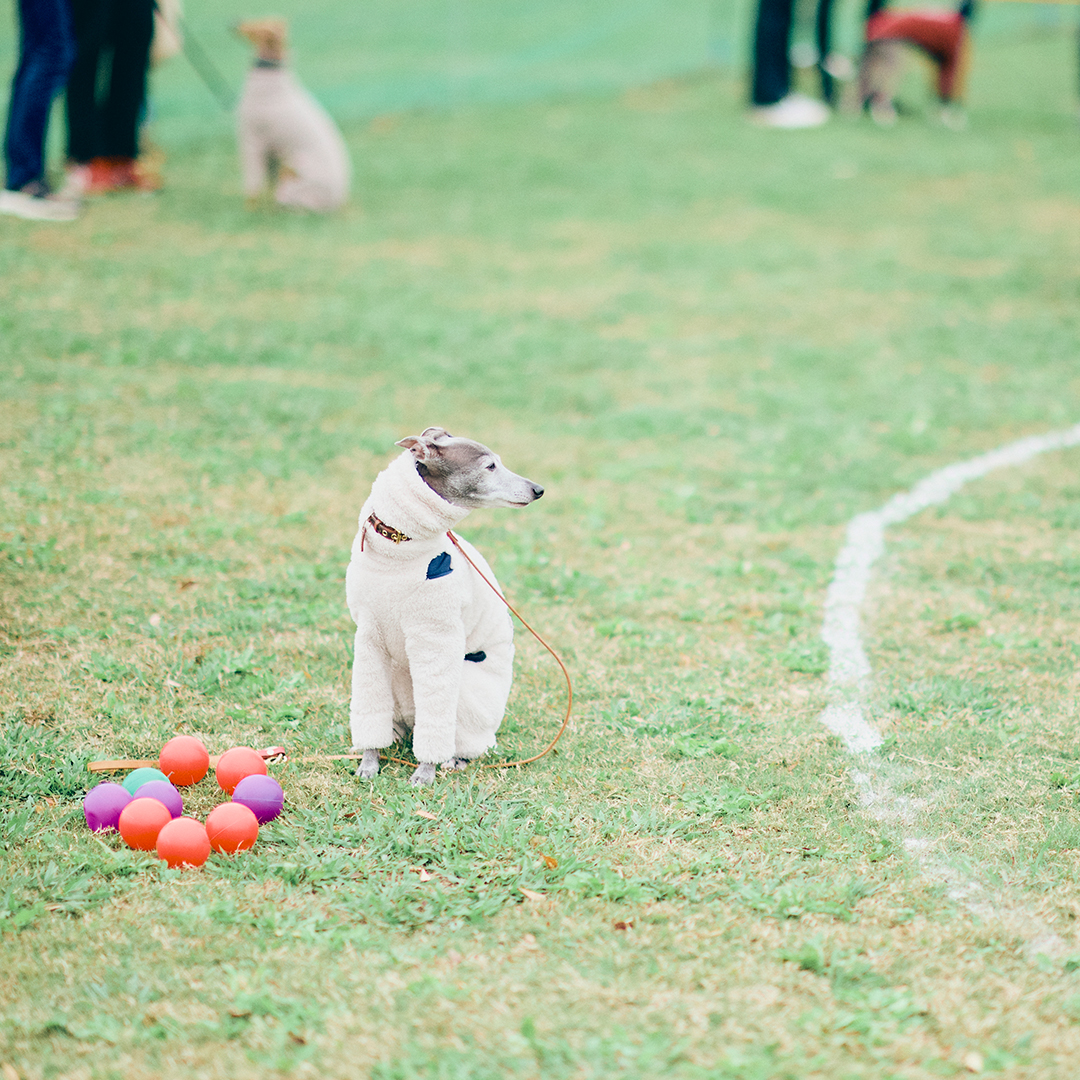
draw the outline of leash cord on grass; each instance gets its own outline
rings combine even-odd
[[[572,682],[568,670],[559,655],[505,598],[499,590],[479,568],[466,552],[452,532],[448,531],[447,536],[480,577],[537,641],[548,651],[558,664],[567,683],[567,701],[565,715],[559,728],[552,740],[538,753],[530,757],[508,762],[483,763],[479,767],[487,769],[499,769],[515,767],[535,762],[550,752],[559,741],[567,728],[571,717],[573,698]],[[156,765],[155,761],[122,761],[96,762],[88,764],[89,771],[102,771]],[[301,762],[312,762],[334,760],[352,760],[362,756],[357,754],[313,755],[300,758]],[[391,755],[381,753],[379,759],[412,767],[416,763]],[[279,751],[283,748],[272,748]]]

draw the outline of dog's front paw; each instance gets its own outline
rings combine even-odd
[[[440,768],[444,771],[461,771],[466,769],[470,763],[470,759],[454,757],[441,764]]]
[[[433,763],[420,763],[410,778],[409,783],[413,786],[424,786],[433,782],[436,774],[436,765]]]
[[[365,780],[372,780],[377,776],[380,767],[379,763],[380,759],[378,749],[365,749],[359,766],[356,771],[356,776]]]

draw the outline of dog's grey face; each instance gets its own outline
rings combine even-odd
[[[452,436],[442,428],[428,428],[418,437],[409,437],[396,443],[412,452],[420,475],[435,492],[452,504],[468,509],[487,507],[524,507],[544,494],[543,487],[507,469],[497,454],[478,442]]]

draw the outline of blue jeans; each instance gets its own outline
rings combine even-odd
[[[50,112],[54,98],[63,88],[75,56],[75,47],[70,0],[19,0],[20,51],[19,62],[12,84],[4,144],[6,171],[5,186],[10,190],[19,190],[30,182],[44,179],[44,148]]]

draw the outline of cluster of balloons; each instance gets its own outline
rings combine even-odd
[[[212,851],[230,854],[251,848],[258,837],[259,826],[277,817],[285,799],[280,784],[268,775],[265,760],[249,747],[234,747],[219,757],[215,771],[217,784],[232,800],[219,805],[208,815],[205,824],[190,816],[183,816],[183,800],[178,788],[198,783],[209,771],[210,755],[201,741],[191,736],[176,736],[162,747],[158,768],[137,768],[120,784],[105,781],[88,792],[82,807],[90,830],[117,829],[125,842],[134,849],[156,852],[169,866],[203,866]]]

